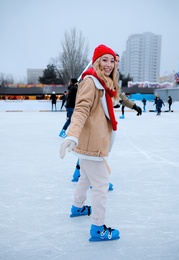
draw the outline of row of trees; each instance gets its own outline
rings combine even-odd
[[[39,77],[39,83],[46,84],[68,84],[71,78],[78,78],[89,62],[88,57],[88,45],[85,40],[81,32],[76,32],[76,28],[72,28],[68,34],[67,30],[64,34],[64,38],[61,42],[62,51],[57,58],[52,58],[50,64],[48,64],[46,69],[44,69],[42,77]],[[12,76],[4,77],[1,72],[0,77],[0,85],[4,85],[14,83]],[[126,77],[121,74],[120,79],[122,80],[123,84],[127,85],[127,81],[131,80],[130,76]]]
[[[69,34],[65,32],[63,41],[61,41],[62,50],[63,50],[61,54],[56,58],[52,60],[52,64],[47,65],[47,67],[43,72],[43,76],[39,78],[39,82],[43,84],[67,84],[71,78],[78,78],[82,72],[89,62],[88,57],[88,46],[85,41],[85,38],[83,37],[81,32],[77,33],[76,29],[74,27],[70,32]],[[120,74],[120,79],[122,82],[122,86],[127,86],[127,82],[132,80],[132,79],[129,74],[126,78],[123,74]]]
[[[63,84],[61,85],[68,83],[69,76],[67,74],[66,81],[65,80],[65,79],[58,69],[52,64],[53,65],[49,65],[51,64],[47,65],[47,70],[46,68],[43,72],[43,76],[41,77],[39,77],[39,82],[43,84],[60,84],[58,85]],[[128,81],[132,81],[133,79],[129,74],[126,78],[121,72],[120,74],[120,79],[122,82],[122,86],[126,86],[128,85]],[[79,78],[76,76],[72,76],[69,78]],[[78,75],[80,75],[79,73]]]
[[[0,86],[8,85],[9,84],[13,84],[14,83],[14,79],[13,79],[12,75],[5,75],[4,73],[0,73]]]
[[[78,76],[82,73],[76,75],[77,76],[70,76],[68,72],[65,78],[62,73],[57,69],[57,67],[52,64],[52,65],[49,64],[45,70],[43,72],[43,76],[41,77],[39,77],[39,82],[43,84],[60,84],[58,85],[63,84],[61,85],[68,83],[68,80],[71,78],[78,78]],[[121,72],[120,75],[120,79],[122,82],[122,86],[126,86],[128,85],[128,81],[132,81],[134,79],[132,79],[129,74],[126,78]],[[75,74],[71,74],[71,75],[75,75]]]

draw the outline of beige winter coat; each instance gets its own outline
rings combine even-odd
[[[71,121],[68,132],[69,139],[73,138],[78,140],[78,144],[75,148],[74,151],[79,154],[82,154],[87,156],[104,157],[108,156],[112,131],[112,126],[110,121],[106,115],[101,101],[105,99],[104,89],[101,85],[98,80],[94,81],[91,77],[87,77],[79,84],[78,89],[76,100],[75,108],[72,116]],[[123,104],[131,109],[133,107],[134,103],[126,98],[124,94],[120,94],[120,98],[123,99]]]

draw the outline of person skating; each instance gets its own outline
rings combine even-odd
[[[66,105],[67,119],[62,129],[59,134],[60,137],[65,138],[67,136],[66,131],[70,124],[72,115],[74,110],[75,105],[76,97],[78,86],[78,82],[76,78],[72,78],[71,81],[71,83],[69,87],[68,88],[68,93],[66,103]]]
[[[144,98],[142,99],[143,107],[143,112],[146,112],[146,104],[147,100]]]
[[[51,103],[51,111],[53,111],[53,107],[55,107],[55,111],[57,111],[56,103],[57,101],[57,97],[55,91],[53,91],[50,97]]]
[[[165,105],[162,99],[161,100],[159,96],[157,96],[156,99],[155,103],[156,105],[157,114],[155,115],[161,115],[161,110],[163,104],[165,107]]]
[[[120,232],[116,229],[106,227],[105,222],[107,194],[109,183],[109,168],[106,159],[112,147],[112,143],[114,142],[114,134],[117,129],[117,120],[116,122],[113,106],[113,100],[119,100],[121,96],[116,78],[115,52],[105,45],[99,45],[94,51],[92,62],[92,67],[83,73],[82,78],[83,79],[79,85],[74,112],[72,116],[67,138],[63,141],[60,147],[60,157],[64,158],[66,150],[70,151],[73,150],[80,159],[80,177],[74,193],[74,201],[71,210],[71,217],[87,215],[91,215],[90,241],[106,241],[118,239],[120,238]],[[124,97],[122,102],[127,106],[141,114],[142,110],[136,104]],[[87,191],[90,187],[92,185],[91,196],[91,206],[86,206],[85,202],[87,198]]]
[[[78,158],[73,175],[72,182],[78,182],[80,175],[80,161]],[[119,82],[120,74],[118,64],[119,66],[120,59],[120,55],[118,53],[114,53],[116,54],[116,61],[115,59],[116,67],[116,72],[117,82]],[[109,191],[113,190],[113,184],[111,183],[109,183],[109,187],[108,189]],[[114,108],[118,108],[120,107],[120,103],[119,103],[115,105]]]
[[[124,116],[124,112],[125,106],[123,104],[121,109],[122,115],[121,114],[120,119],[124,119],[125,117]]]
[[[171,111],[172,100],[171,96],[168,96],[168,99],[169,111]]]
[[[67,91],[64,91],[63,95],[61,96],[60,100],[62,100],[62,102],[61,106],[60,111],[62,111],[63,107],[64,106],[67,99]]]

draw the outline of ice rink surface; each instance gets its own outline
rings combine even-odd
[[[59,150],[61,139],[58,135],[66,119],[66,112],[0,112],[0,123],[0,260],[64,260],[68,259],[101,260],[105,259],[118,260],[179,260],[179,112],[169,113],[162,113],[160,117],[153,113],[147,112],[138,118],[135,112],[126,112],[124,120],[120,119],[121,111],[115,113],[119,123],[115,143],[108,159],[108,163],[111,169],[110,181],[114,186],[114,190],[108,192],[108,197],[106,225],[120,230],[121,238],[116,241],[92,243],[89,242],[90,217],[69,218],[69,215],[76,183],[71,182],[77,159],[69,152],[62,161],[59,156]],[[87,204],[90,204],[90,191],[89,189]]]

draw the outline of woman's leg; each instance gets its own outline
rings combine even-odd
[[[64,130],[66,131],[71,122],[71,118],[74,110],[73,108],[69,108],[67,107],[66,109],[68,117],[67,121],[66,122],[63,127]]]
[[[80,162],[81,171],[81,175],[77,184],[74,196],[74,205],[77,207],[82,207],[87,197],[87,190],[89,189],[90,185],[92,186],[91,195],[91,201],[92,211],[91,220],[92,224],[99,226],[103,225],[105,221],[106,207],[107,198],[107,194],[109,186],[109,173],[108,173],[106,165],[104,161],[94,161],[83,159],[81,159]]]

